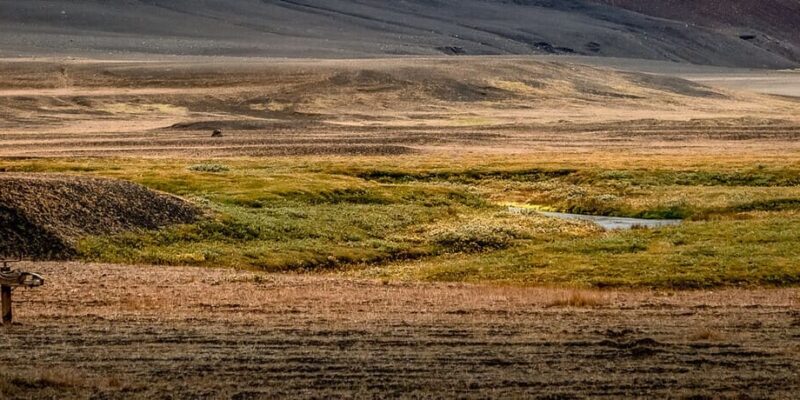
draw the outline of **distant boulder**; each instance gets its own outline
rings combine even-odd
[[[222,137],[223,135],[223,133],[221,129],[214,129],[211,136],[214,137]]]
[[[455,46],[443,46],[441,47],[437,47],[437,51],[438,50],[443,53],[449,55],[463,55],[467,54],[467,52],[463,47]]]

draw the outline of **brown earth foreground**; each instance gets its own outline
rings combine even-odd
[[[0,334],[0,392],[4,398],[267,398],[393,397],[432,398],[440,397],[611,398],[794,398],[800,387],[800,289],[760,290],[754,291],[731,289],[709,292],[599,292],[553,289],[431,284],[388,284],[342,278],[257,274],[243,271],[101,265],[40,263],[20,265],[25,269],[43,273],[48,281],[42,289],[15,292],[17,322]]]

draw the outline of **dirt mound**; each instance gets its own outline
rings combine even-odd
[[[64,259],[75,254],[74,246],[77,240],[88,235],[109,234],[138,229],[156,229],[170,224],[191,222],[199,217],[199,210],[178,198],[155,192],[140,185],[123,181],[52,175],[0,174],[0,257],[11,258],[19,256],[36,259]]]

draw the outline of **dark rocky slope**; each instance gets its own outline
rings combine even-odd
[[[630,0],[618,2],[632,10],[588,0],[429,0],[386,1],[372,0],[142,0],[136,1],[0,0],[0,55],[73,55],[104,56],[136,53],[174,55],[205,55],[343,58],[412,55],[576,54],[666,60],[727,66],[783,68],[796,66],[800,56],[797,44],[800,38],[789,30],[781,35],[783,25],[797,26],[797,15],[786,12],[781,6],[790,0],[757,1],[762,8],[775,12],[724,15],[718,20],[739,23],[735,29],[708,23],[694,23],[695,18],[705,20],[707,15],[717,15],[691,4],[709,2],[681,1],[670,7],[635,8]],[[741,39],[745,35],[755,35],[757,39]],[[784,24],[774,24],[779,14]]]
[[[50,175],[0,173],[0,258],[61,259],[74,255],[74,246],[80,238],[90,235],[102,235],[141,229],[155,229],[171,224],[192,222],[199,217],[199,211],[193,206],[175,197],[155,192],[139,185],[123,181]]]

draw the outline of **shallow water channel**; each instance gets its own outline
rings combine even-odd
[[[607,230],[627,230],[635,227],[654,228],[677,225],[683,221],[681,220],[655,219],[623,218],[619,217],[599,216],[576,214],[536,211],[540,214],[549,217],[564,219],[584,220],[593,222],[598,225]]]

